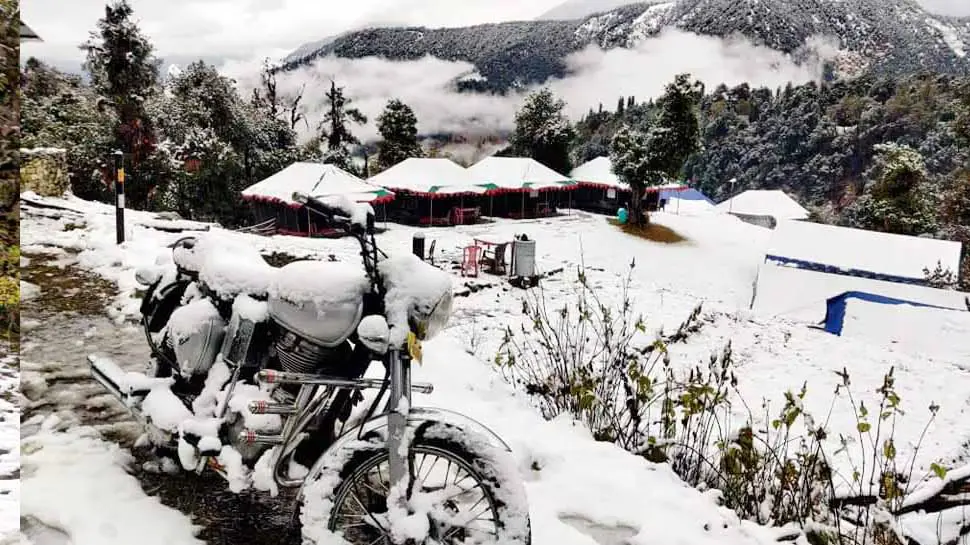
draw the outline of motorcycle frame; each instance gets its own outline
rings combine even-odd
[[[368,422],[386,419],[388,431],[386,439],[392,482],[396,482],[409,475],[408,457],[401,455],[401,443],[405,440],[413,391],[428,393],[433,391],[432,385],[424,383],[411,384],[410,359],[398,350],[390,350],[384,361],[389,371],[387,381],[375,379],[349,379],[310,374],[281,372],[273,370],[261,370],[257,376],[261,382],[273,384],[299,384],[300,388],[292,404],[270,404],[260,401],[251,402],[250,411],[285,415],[281,434],[273,436],[253,434],[254,442],[279,446],[271,462],[274,479],[279,486],[288,488],[303,487],[305,478],[295,479],[289,476],[285,463],[302,441],[314,439],[304,431],[309,424],[332,409],[331,402],[341,390],[388,389],[389,397],[381,412],[371,417]],[[362,424],[339,436],[328,449],[339,443],[340,439],[363,429]],[[327,388],[322,392],[318,391],[322,387]]]
[[[387,370],[387,380],[338,378],[320,375],[267,370],[258,371],[257,377],[261,382],[276,384],[298,384],[300,388],[292,405],[253,402],[249,409],[285,415],[281,434],[272,436],[252,433],[249,437],[252,442],[279,446],[272,461],[274,479],[279,486],[292,488],[304,486],[306,478],[294,479],[289,476],[284,463],[303,440],[313,440],[304,431],[309,424],[332,409],[330,404],[340,390],[389,389],[389,396],[383,412],[374,417],[387,419],[387,433],[385,445],[388,455],[390,485],[395,485],[410,475],[409,456],[400,454],[408,450],[401,445],[405,442],[414,391],[431,394],[433,387],[429,384],[411,384],[411,358],[398,347],[390,347],[382,358]],[[379,252],[374,235],[374,216],[368,213],[366,226],[355,225],[337,210],[309,197],[305,204],[330,217],[332,222],[343,226],[360,244],[364,268],[372,288],[365,306],[373,313],[384,315],[383,301],[386,291],[377,268]],[[218,416],[224,418],[235,384],[239,379],[241,365],[237,365],[228,385],[229,392]],[[204,458],[199,461],[196,471],[201,471],[208,463]],[[328,389],[318,396],[320,386]]]
[[[280,434],[262,434],[250,431],[245,432],[247,443],[277,446],[272,464],[274,479],[279,486],[301,489],[321,472],[322,455],[306,476],[298,479],[290,477],[285,463],[304,440],[318,440],[305,430],[310,424],[334,409],[332,402],[342,390],[387,389],[390,394],[382,411],[368,416],[364,421],[334,439],[323,452],[339,447],[354,436],[361,437],[386,426],[385,445],[388,456],[391,485],[399,483],[411,474],[410,459],[404,446],[409,427],[421,422],[449,420],[468,430],[475,429],[495,445],[507,451],[512,450],[494,432],[475,420],[456,412],[439,409],[412,407],[412,392],[432,393],[433,385],[425,383],[411,383],[411,355],[400,346],[391,346],[384,354],[374,353],[371,362],[380,359],[388,371],[385,379],[347,378],[264,369],[256,373],[256,380],[269,384],[292,384],[300,387],[292,403],[277,403],[266,401],[252,401],[248,407],[254,414],[277,414],[283,416],[283,426]],[[358,240],[365,271],[371,284],[371,292],[365,296],[365,314],[385,315],[383,303],[386,291],[377,268],[380,253],[374,235],[374,216],[368,213],[366,226],[355,225],[339,211],[313,199],[306,199],[307,206],[316,207]],[[94,376],[105,388],[128,406],[139,422],[147,424],[134,406],[148,392],[136,392],[124,385],[123,372],[112,363],[89,356]],[[244,362],[228,362],[233,368],[231,377],[223,387],[228,389],[225,399],[217,411],[217,416],[224,417],[228,411],[228,403],[242,374]],[[195,470],[201,472],[208,467],[223,475],[222,469],[207,456],[201,456]],[[179,281],[197,281],[197,276],[190,271],[179,270]],[[158,352],[145,321],[147,338],[154,354]]]

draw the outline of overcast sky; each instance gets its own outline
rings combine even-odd
[[[265,57],[279,58],[305,42],[314,41],[351,29],[370,24],[409,24],[436,27],[536,18],[565,0],[213,0],[130,0],[142,29],[154,43],[158,55],[175,62],[189,61],[203,57],[211,62],[226,59],[248,61]],[[36,56],[63,67],[78,66],[83,56],[76,46],[84,41],[103,13],[105,0],[20,0],[22,18],[46,41],[22,45],[22,58]],[[957,15],[970,15],[970,0],[919,0],[935,12]]]

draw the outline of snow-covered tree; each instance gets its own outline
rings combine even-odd
[[[69,181],[74,194],[87,199],[100,199],[110,194],[104,182],[104,169],[109,166],[108,156],[116,147],[115,134],[117,120],[112,109],[99,108],[100,98],[92,88],[84,83],[80,76],[65,73],[31,57],[25,62],[21,78],[22,97],[20,112],[23,146],[28,148],[39,147],[57,147],[66,149]]]
[[[114,111],[119,123],[116,132],[116,146],[129,155],[133,171],[126,189],[130,202],[137,207],[143,205],[151,189],[145,178],[137,173],[137,166],[151,154],[155,144],[155,137],[151,119],[145,113],[145,102],[158,90],[159,62],[154,56],[153,47],[132,19],[133,11],[127,0],[116,0],[106,6],[104,17],[97,22],[98,32],[92,32],[89,40],[81,46],[88,51],[84,67],[90,76],[93,87],[102,98],[105,105]]]
[[[646,218],[642,211],[642,198],[646,188],[662,184],[666,179],[678,177],[687,159],[699,146],[699,128],[694,106],[702,93],[696,82],[691,82],[688,75],[679,75],[672,84],[668,85],[660,104],[660,109],[656,122],[644,132],[624,125],[611,140],[610,156],[614,173],[631,188],[631,222],[640,225]]]
[[[238,92],[233,81],[218,73],[215,68],[200,61],[192,64],[169,82],[167,95],[150,103],[151,116],[157,120],[161,140],[156,165],[161,170],[167,170],[155,204],[159,207],[176,210],[185,217],[215,220],[230,224],[244,222],[246,210],[239,198],[242,189],[276,172],[298,158],[295,134],[285,121],[273,116],[269,109],[245,100]],[[197,164],[199,168],[186,172],[186,164]]]
[[[574,136],[573,128],[563,113],[565,103],[554,96],[550,90],[542,89],[529,95],[515,117],[515,128],[510,138],[511,151],[515,154],[532,158],[548,167],[561,172],[570,171],[569,146]]]
[[[383,139],[378,143],[378,162],[380,168],[386,169],[408,158],[422,156],[423,152],[417,138],[417,120],[412,109],[399,99],[392,99],[387,104],[383,112],[378,118],[378,129]]]
[[[278,89],[278,83],[276,74],[277,66],[272,65],[267,57],[263,62],[262,70],[260,76],[260,86],[253,89],[253,105],[258,108],[265,108],[273,118],[281,118],[287,121],[294,130],[301,121],[306,122],[305,112],[301,104],[305,89],[305,84],[297,94],[281,93]]]
[[[363,125],[368,121],[365,115],[359,110],[350,106],[352,100],[344,96],[344,88],[336,86],[335,82],[331,80],[331,88],[326,94],[327,107],[320,125],[321,141],[325,141],[326,145],[323,158],[324,162],[332,164],[349,171],[354,171],[351,159],[352,155],[352,146],[359,145],[361,141],[350,132],[350,122]]]
[[[864,228],[898,234],[917,235],[929,232],[934,228],[936,222],[933,208],[925,193],[928,175],[923,158],[917,150],[905,145],[889,143],[873,146],[877,154],[873,167],[866,175],[870,180],[862,197],[856,201],[848,212],[854,223]]]

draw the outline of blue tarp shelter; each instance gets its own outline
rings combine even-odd
[[[871,293],[856,291],[848,291],[827,300],[824,328],[826,332],[841,336],[846,312],[847,301],[853,298],[864,301],[875,303],[891,305],[909,305],[917,307],[932,308],[951,311],[964,311],[959,309],[916,302]]]
[[[668,200],[675,198],[694,201],[705,201],[713,205],[714,202],[696,189],[691,188],[681,191],[665,190],[661,190],[659,198]]]

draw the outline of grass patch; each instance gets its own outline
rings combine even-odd
[[[614,218],[609,218],[609,223],[620,228],[625,233],[641,238],[655,242],[670,244],[685,242],[690,240],[672,229],[663,225],[652,222],[642,226],[637,226],[629,223],[625,224],[621,224]]]

